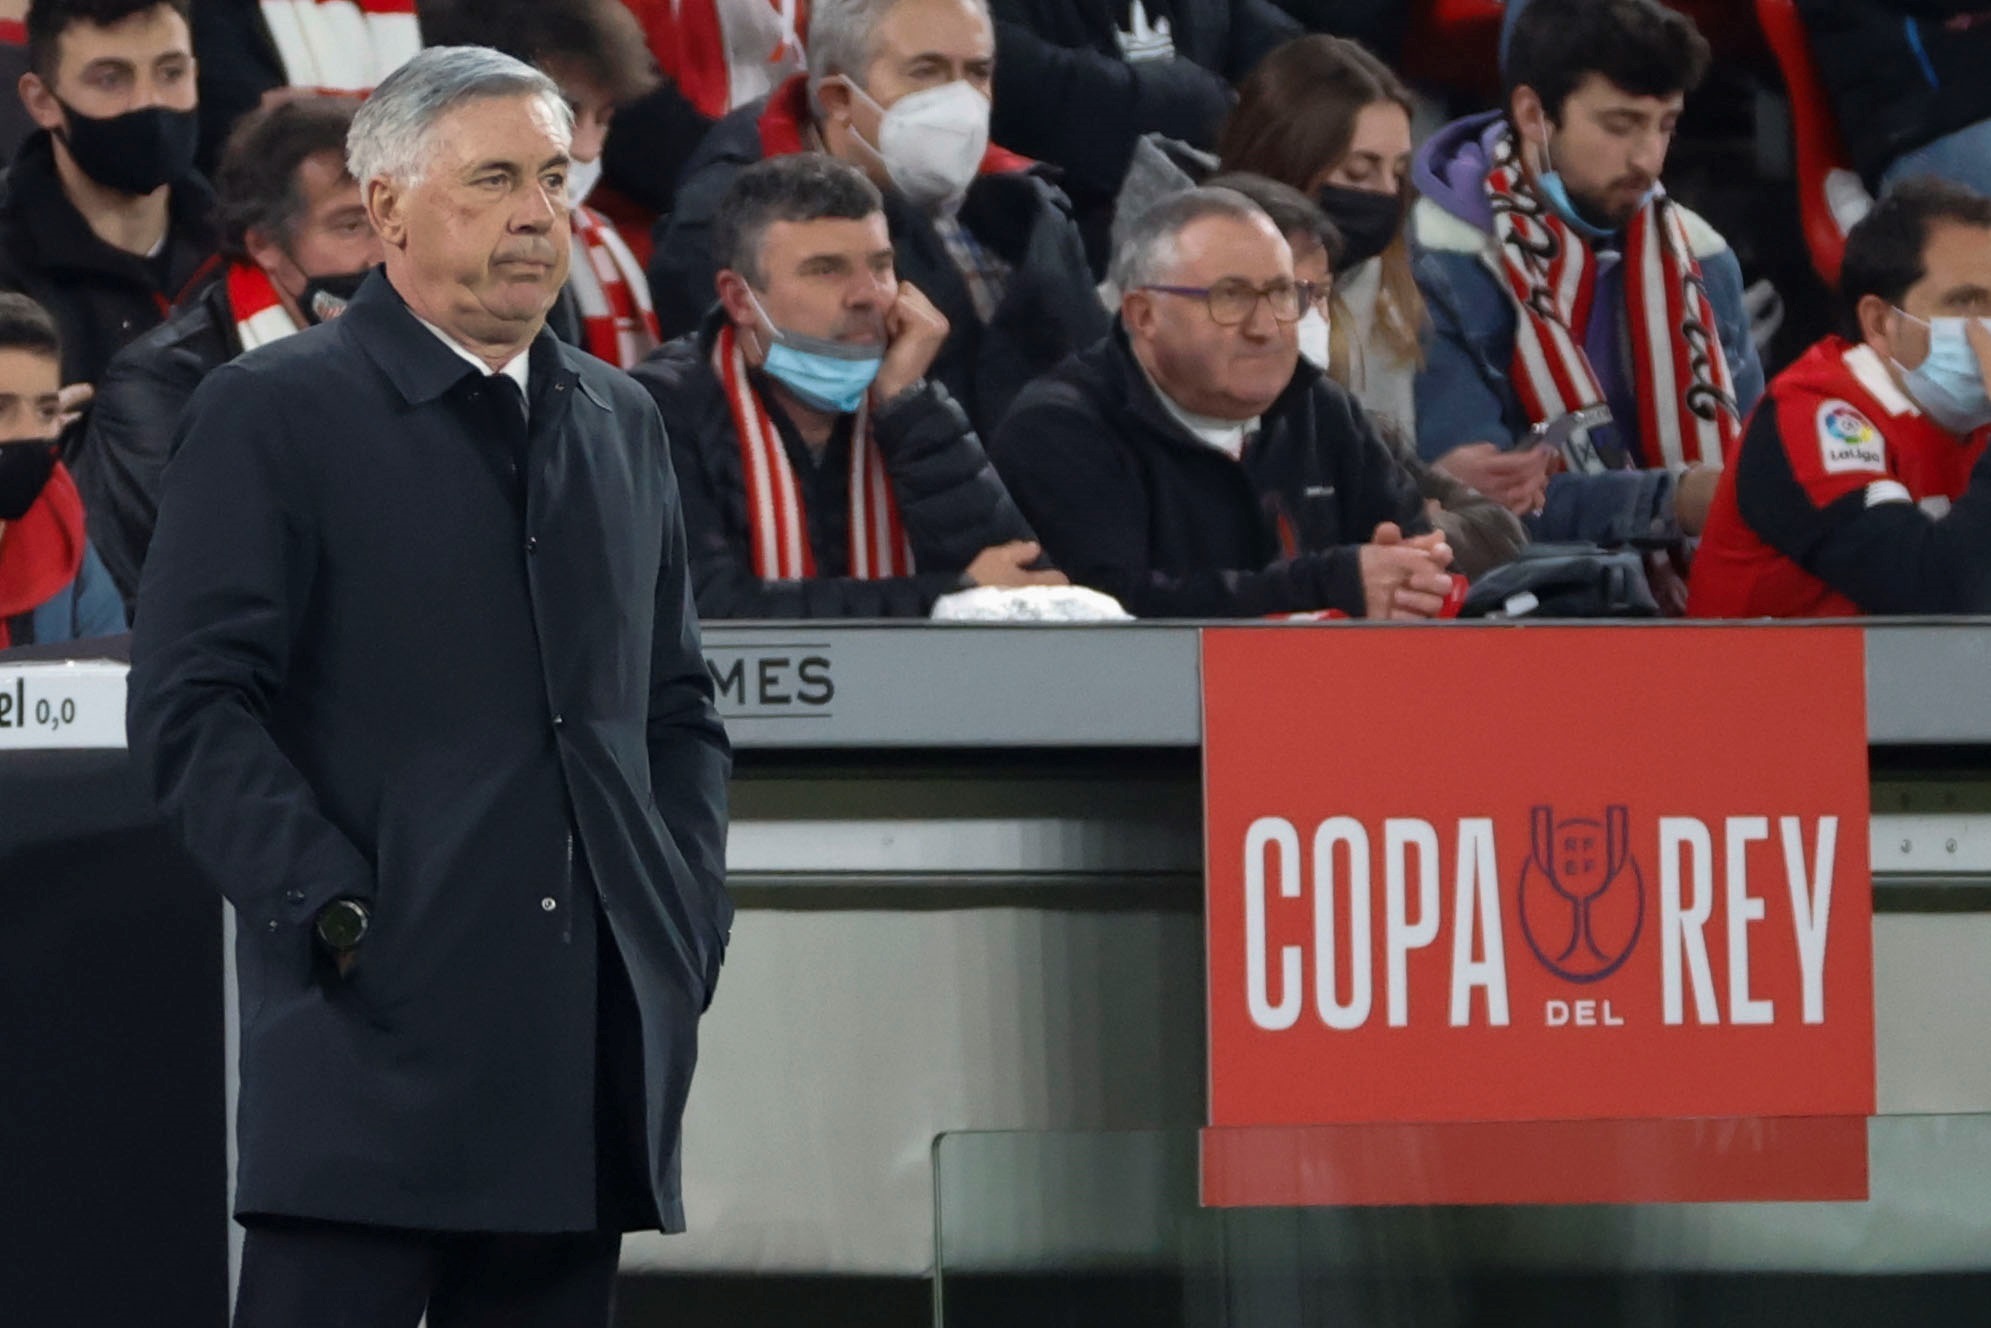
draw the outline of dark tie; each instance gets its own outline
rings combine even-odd
[[[522,426],[529,418],[528,406],[523,392],[516,380],[506,373],[488,375],[487,384],[498,399],[508,404]]]

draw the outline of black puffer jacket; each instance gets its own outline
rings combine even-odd
[[[102,374],[72,467],[84,499],[92,540],[131,612],[155,523],[162,476],[184,407],[208,373],[241,353],[224,282],[216,282],[174,313],[170,319],[121,351]]]
[[[0,290],[23,292],[40,302],[54,316],[63,341],[62,367],[64,383],[96,383],[115,352],[164,321],[178,297],[221,269],[213,260],[219,239],[212,217],[215,199],[206,182],[192,173],[171,185],[165,282],[157,281],[147,260],[117,249],[97,237],[63,192],[57,176],[51,137],[41,130],[25,141],[0,183]]]
[[[1351,395],[1305,361],[1264,417],[1240,464],[1190,434],[1164,407],[1117,324],[1113,334],[1028,388],[991,444],[997,470],[1051,556],[1073,581],[1111,594],[1138,617],[1227,618],[1335,608],[1359,617],[1365,610],[1358,549],[1382,522],[1395,522],[1409,535],[1430,530],[1419,492]]]
[[[1108,319],[1096,296],[1079,234],[1064,195],[1036,170],[1019,169],[983,173],[970,187],[957,216],[975,239],[1011,266],[1002,300],[986,326],[979,321],[966,282],[938,232],[919,209],[891,190],[885,191],[885,210],[899,277],[917,286],[949,321],[950,333],[932,369],[983,436],[989,435],[1023,386],[1105,332]],[[711,227],[721,199],[738,172],[768,155],[764,143],[797,143],[806,104],[799,76],[773,95],[734,110],[711,130],[680,183],[674,212],[659,237],[648,272],[654,304],[666,338],[695,329],[716,300]]]
[[[1836,120],[1859,171],[1872,186],[1897,157],[1991,115],[1991,0],[1797,0]]]
[[[994,471],[962,409],[937,382],[876,416],[873,425],[918,570],[912,576],[865,581],[838,574],[849,567],[848,511],[841,503],[816,503],[805,514],[815,565],[826,573],[809,580],[762,580],[753,568],[742,457],[729,406],[710,357],[719,321],[714,317],[699,333],[668,343],[632,372],[657,401],[669,438],[687,530],[694,593],[701,618],[924,618],[938,597],[961,587],[963,570],[983,549],[1003,542],[1034,538]],[[810,462],[785,438],[799,479]]]

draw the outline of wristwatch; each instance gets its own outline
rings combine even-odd
[[[365,937],[370,923],[370,913],[363,901],[348,897],[334,900],[319,911],[315,920],[315,933],[320,943],[335,954],[353,951]]]

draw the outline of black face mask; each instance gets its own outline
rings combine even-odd
[[[41,495],[47,484],[57,460],[58,448],[54,443],[37,440],[0,444],[0,521],[14,521],[25,515]]]
[[[1337,272],[1348,270],[1381,254],[1394,239],[1402,223],[1403,203],[1400,196],[1330,185],[1320,187],[1315,199],[1343,237],[1343,251],[1335,264]]]
[[[313,325],[328,321],[341,315],[372,269],[357,272],[309,277],[298,299],[299,306],[308,322]]]
[[[132,195],[145,195],[186,175],[192,170],[198,141],[198,113],[154,106],[106,118],[90,118],[61,102],[68,125],[57,131],[80,169],[95,182],[107,188]]]

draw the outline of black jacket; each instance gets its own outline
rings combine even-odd
[[[114,353],[163,321],[178,298],[193,284],[219,271],[214,259],[219,236],[213,221],[214,195],[198,175],[185,176],[171,187],[164,283],[155,278],[149,261],[110,246],[96,236],[60,188],[50,134],[40,130],[24,142],[0,183],[0,289],[28,294],[54,315],[63,341],[62,371],[64,383],[96,383]]]
[[[1991,116],[1991,0],[1797,0],[1837,125],[1859,170],[1871,186],[1897,157]],[[1951,20],[1972,19],[1952,26]]]
[[[1057,166],[1079,212],[1094,259],[1103,268],[1112,204],[1138,138],[1152,132],[1210,149],[1234,100],[1233,89],[1269,50],[1302,32],[1300,26],[1268,0],[991,0],[998,44],[991,135],[1012,150]],[[1168,46],[1155,45],[1155,53],[1122,49],[1132,35],[1136,5],[1143,7],[1151,35],[1166,23]]]
[[[192,0],[190,13],[193,47],[196,58],[201,133],[198,163],[203,171],[213,172],[229,133],[241,118],[258,107],[265,93],[287,85],[286,70],[262,12],[261,0]]]
[[[164,323],[122,350],[101,375],[72,468],[85,502],[92,539],[130,612],[135,602],[140,575],[153,534],[162,476],[182,411],[208,373],[241,353],[224,282],[218,281],[205,288]]]
[[[805,519],[819,577],[797,581],[762,580],[753,569],[743,462],[729,406],[709,355],[719,326],[715,317],[698,333],[663,346],[632,373],[653,395],[663,415],[679,480],[698,608],[703,617],[775,619],[925,617],[938,597],[960,587],[962,572],[982,550],[994,544],[1035,538],[998,479],[964,414],[943,387],[935,383],[877,415],[872,426],[914,555],[916,573],[910,577],[867,580],[850,578],[846,452],[827,454],[816,490],[828,500],[809,504]],[[815,477],[815,469],[794,430],[782,427],[783,440],[800,484]],[[769,405],[778,427],[785,424],[776,406]]]
[[[1053,367],[1066,355],[1103,335],[1109,321],[1096,296],[1079,235],[1062,192],[1033,170],[982,174],[969,189],[958,216],[967,230],[1012,267],[1003,299],[986,328],[979,321],[966,283],[938,233],[919,209],[892,191],[885,192],[887,222],[895,250],[897,275],[920,289],[950,322],[950,334],[932,371],[967,412],[977,431],[987,438],[1024,384]],[[765,98],[731,112],[711,130],[680,184],[675,209],[660,237],[647,275],[665,337],[674,337],[696,329],[716,299],[711,227],[720,199],[741,169],[764,158],[759,121],[770,103]]]
[[[1238,463],[1192,435],[1166,410],[1117,325],[1112,335],[1027,389],[990,447],[997,470],[1051,556],[1073,581],[1112,595],[1138,617],[1223,618],[1334,608],[1359,616],[1365,610],[1358,551],[1381,522],[1396,522],[1408,535],[1428,531],[1421,496],[1351,395],[1303,360]]]
[[[702,657],[668,448],[653,403],[627,376],[543,333],[531,347],[531,421],[412,317],[382,273],[373,276],[342,316],[222,365],[195,392],[169,465],[133,643],[128,719],[134,763],[175,835],[237,909],[242,1032],[237,1211],[434,1230],[587,1231],[604,1219],[595,1181],[598,1072],[646,1155],[602,1172],[643,1200],[611,1220],[682,1227],[676,1152],[698,1021],[714,987],[732,916],[723,885],[729,750]],[[370,900],[374,918],[350,979],[340,979],[314,945],[311,921],[331,899]]]

